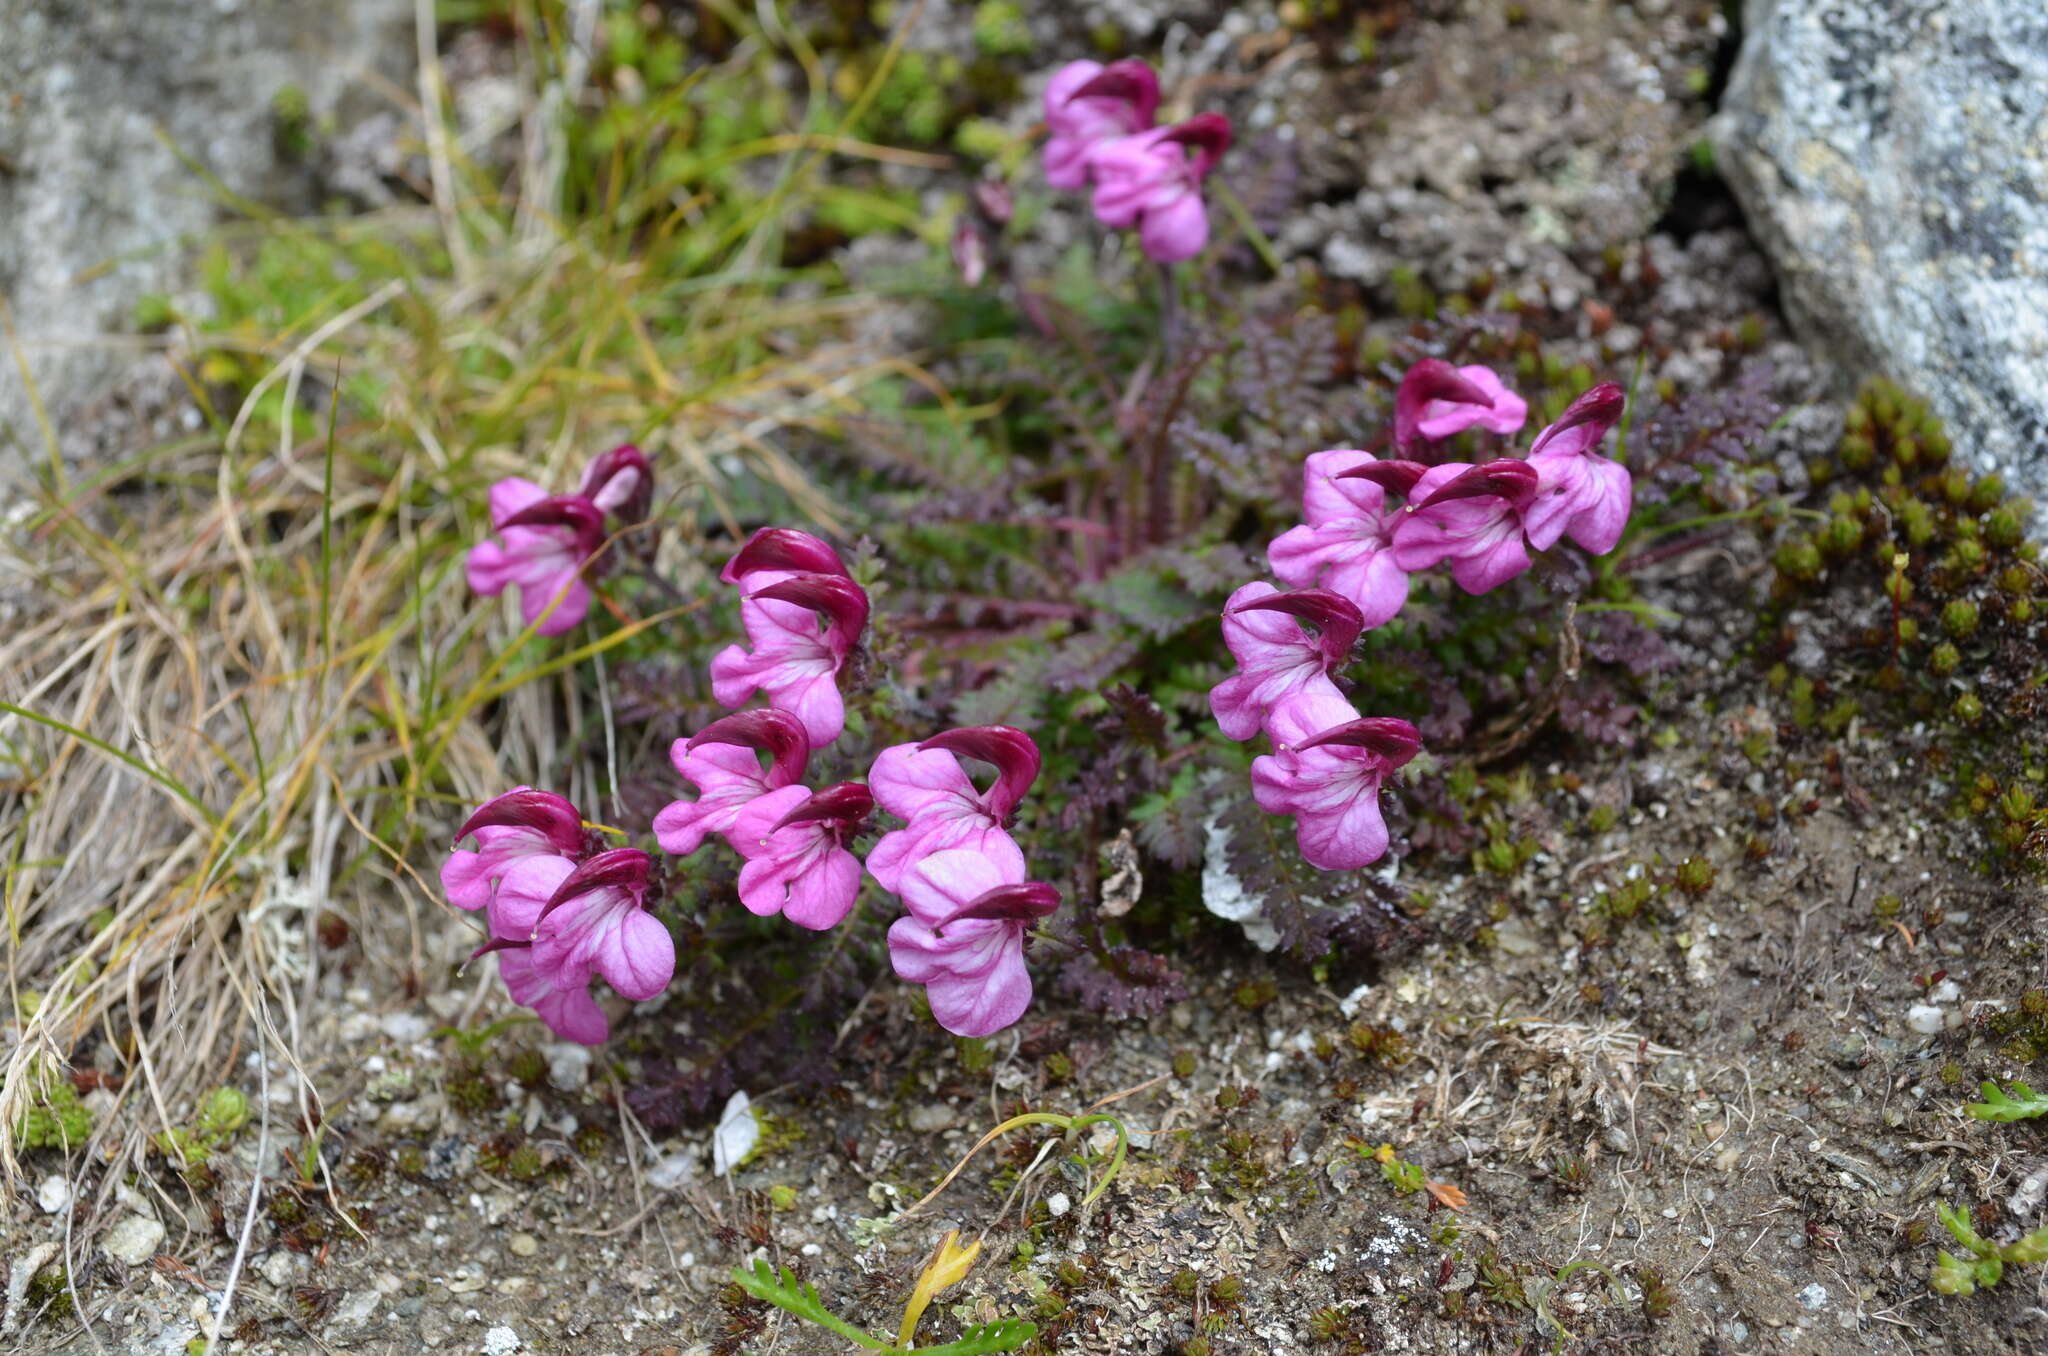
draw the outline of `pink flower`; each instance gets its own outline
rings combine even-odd
[[[950,849],[927,856],[903,879],[902,896],[911,913],[893,923],[888,933],[891,962],[899,978],[925,985],[934,1018],[947,1030],[960,1036],[985,1037],[1014,1023],[1029,1005],[1033,990],[1023,955],[1025,935],[1031,924],[1058,909],[1059,895],[1048,885],[1024,882],[1022,862],[996,858],[968,849]]]
[[[644,1001],[660,993],[674,975],[675,947],[668,929],[644,907],[651,879],[652,859],[640,849],[624,848],[597,853],[565,876],[544,906],[532,929],[531,961],[536,978],[546,982],[552,990],[572,990],[595,972],[629,1000]]]
[[[1416,442],[1443,440],[1476,425],[1505,436],[1519,432],[1527,416],[1526,402],[1509,391],[1493,371],[1482,364],[1455,368],[1441,359],[1429,358],[1416,363],[1404,374],[1395,398],[1394,441],[1397,448],[1406,453]]]
[[[1096,186],[1091,205],[1099,221],[1114,228],[1137,227],[1142,248],[1155,261],[1170,263],[1192,258],[1202,250],[1208,238],[1208,222],[1199,184],[1231,143],[1231,127],[1226,117],[1208,112],[1171,127],[1147,130],[1098,143],[1087,160]]]
[[[993,225],[1000,226],[1010,222],[1014,213],[1014,198],[1007,183],[1000,180],[983,179],[977,182],[972,191],[973,201],[984,217]]]
[[[1227,738],[1243,741],[1257,733],[1275,706],[1305,693],[1343,700],[1329,674],[1344,662],[1363,627],[1360,609],[1346,598],[1324,589],[1306,589],[1283,593],[1263,582],[1251,582],[1234,591],[1225,608],[1222,625],[1226,643],[1241,671],[1215,686],[1210,693],[1211,708]],[[1305,629],[1303,621],[1317,628],[1314,634]]]
[[[1450,561],[1453,579],[1469,593],[1483,593],[1527,570],[1531,564],[1523,540],[1521,512],[1536,491],[1537,471],[1528,462],[1511,457],[1476,465],[1450,462],[1430,468],[1416,481],[1393,538],[1395,562],[1412,573]]]
[[[1040,753],[1026,733],[1007,726],[979,726],[949,731],[917,744],[901,744],[883,750],[870,769],[869,783],[880,806],[907,821],[906,827],[883,835],[868,856],[867,869],[885,889],[900,893],[903,875],[923,857],[944,849],[967,847],[1015,866],[1021,880],[1024,859],[1005,829],[1012,813],[1039,773]],[[986,791],[977,789],[959,760],[966,756],[991,764],[998,774]]]
[[[951,252],[956,272],[967,287],[977,287],[986,276],[988,263],[988,250],[986,238],[981,228],[974,222],[963,216],[956,225],[951,240]]]
[[[758,573],[773,572],[778,579],[798,572],[850,577],[842,560],[829,544],[809,533],[789,528],[763,528],[756,531],[722,569],[720,577],[723,582],[739,584],[746,591],[773,581],[766,579],[750,585],[750,577]]]
[[[777,913],[806,929],[826,930],[840,922],[853,907],[860,885],[860,863],[845,846],[874,806],[868,788],[856,783],[841,783],[814,794],[801,785],[785,786],[756,798],[740,811],[729,840],[747,860],[738,882],[741,901],[750,912],[764,916]]]
[[[738,706],[758,690],[765,691],[771,706],[791,712],[801,721],[813,749],[833,742],[844,728],[844,705],[835,679],[857,643],[866,622],[869,604],[865,591],[843,575],[800,573],[781,577],[749,592],[742,604],[742,621],[754,650],[731,645],[714,657],[711,664],[714,697],[728,707]],[[821,632],[817,615],[824,612],[827,622]],[[762,579],[761,573],[749,573],[749,581]]]
[[[1389,507],[1384,486],[1351,473],[1381,464],[1369,452],[1339,448],[1310,454],[1305,465],[1303,501],[1305,523],[1282,534],[1268,548],[1269,565],[1282,581],[1296,587],[1320,586],[1346,597],[1358,607],[1364,629],[1377,628],[1399,612],[1408,595],[1408,573],[1396,564],[1390,548],[1398,511]]]
[[[801,722],[788,712],[767,708],[739,713],[714,722],[688,739],[673,742],[670,755],[677,774],[700,790],[696,800],[675,800],[656,814],[652,825],[663,851],[682,858],[695,852],[708,834],[730,835],[739,812],[756,797],[800,781],[807,766],[810,747]],[[765,769],[759,764],[756,751],[768,753],[770,761]]]
[[[558,795],[520,786],[485,803],[456,831],[455,842],[474,836],[479,844],[477,851],[455,850],[441,869],[440,880],[451,904],[468,911],[488,906],[499,881],[516,861],[531,856],[578,856],[584,843],[580,814],[572,804]]]
[[[1539,550],[1547,550],[1567,534],[1582,548],[1596,555],[1612,551],[1619,541],[1632,510],[1632,477],[1625,467],[1593,452],[1620,418],[1626,397],[1615,383],[1601,383],[1576,398],[1558,421],[1541,431],[1531,448],[1528,461],[1539,473],[1535,497],[1523,515],[1529,543]]]
[[[487,909],[487,926],[491,939],[483,949],[492,950],[505,945],[529,945],[550,900],[577,868],[577,862],[569,856],[524,856],[511,864],[498,882]]]
[[[629,526],[645,521],[652,501],[653,485],[652,470],[643,454],[633,445],[622,445],[595,458],[587,469],[578,493],[609,516],[615,516],[624,524]]]
[[[1151,127],[1159,101],[1158,79],[1148,65],[1136,59],[1124,59],[1106,67],[1092,61],[1075,61],[1056,70],[1044,93],[1044,117],[1051,134],[1044,149],[1046,179],[1052,188],[1079,189],[1087,182],[1089,152],[1100,142]]]
[[[499,973],[513,1002],[533,1009],[556,1036],[587,1045],[599,1045],[608,1037],[608,1021],[589,991],[589,978],[586,973],[579,984],[570,976],[545,971],[535,963],[531,947],[512,947],[499,951]],[[569,981],[558,987],[557,980]]]
[[[489,495],[493,527],[504,543],[482,542],[472,548],[467,559],[467,576],[473,592],[493,597],[512,584],[519,588],[522,617],[529,626],[547,614],[536,630],[543,635],[558,635],[571,629],[586,617],[591,593],[582,576],[583,568],[604,542],[603,511],[582,496],[552,497],[535,483],[514,476],[493,484]]]
[[[1385,777],[1412,759],[1420,748],[1420,735],[1408,721],[1386,718],[1355,720],[1318,733],[1293,746],[1254,760],[1252,774],[1255,799],[1267,813],[1294,815],[1299,846],[1305,860],[1323,870],[1357,869],[1378,860],[1386,851],[1389,839],[1378,799]]]

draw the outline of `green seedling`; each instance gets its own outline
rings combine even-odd
[[[733,1280],[749,1294],[849,1340],[860,1347],[894,1356],[969,1356],[1014,1351],[1036,1337],[1037,1326],[1029,1321],[1006,1319],[992,1324],[970,1326],[959,1340],[935,1346],[915,1345],[916,1327],[935,1294],[963,1280],[982,1249],[979,1240],[963,1248],[958,1245],[958,1230],[951,1230],[944,1238],[921,1274],[904,1310],[897,1337],[893,1341],[866,1331],[828,1311],[814,1287],[800,1281],[787,1269],[772,1266],[765,1258],[756,1261],[752,1270],[735,1267]]]
[[[1984,1102],[1968,1104],[1965,1109],[1969,1115],[1981,1120],[2009,1122],[2048,1114],[2048,1095],[2037,1093],[2028,1084],[2015,1080],[2011,1086],[2011,1094],[2001,1091],[1995,1082],[1985,1081],[1979,1086]]]
[[[201,1100],[193,1125],[189,1128],[171,1128],[161,1132],[154,1139],[155,1146],[166,1156],[186,1166],[204,1166],[214,1152],[228,1144],[249,1119],[250,1109],[247,1095],[232,1087],[219,1087]]]
[[[41,1079],[42,1086],[31,1102],[18,1115],[13,1128],[16,1141],[26,1148],[56,1148],[68,1150],[82,1144],[91,1132],[93,1118],[90,1109],[83,1105],[75,1086],[68,1078],[60,1075]]]
[[[1930,1280],[1934,1289],[1942,1294],[1963,1297],[1998,1284],[2006,1264],[2032,1264],[2048,1260],[2048,1228],[2036,1230],[2009,1244],[1994,1244],[1977,1234],[1967,1211],[1938,1203],[1935,1214],[1969,1256],[1959,1257],[1940,1249]]]

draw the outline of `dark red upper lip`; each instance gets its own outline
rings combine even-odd
[[[849,827],[866,818],[873,808],[873,796],[864,784],[848,782],[825,788],[796,806],[775,824],[771,832],[798,823],[826,821]]]
[[[554,793],[527,788],[521,788],[497,797],[476,811],[457,831],[454,839],[458,843],[483,827],[519,827],[539,831],[565,853],[572,853],[582,846],[581,818],[575,807],[564,798]]]
[[[841,558],[831,546],[810,533],[788,528],[764,528],[755,532],[728,562],[721,574],[723,581],[735,582],[744,574],[767,570],[847,576],[848,572]]]
[[[1020,801],[1041,771],[1041,754],[1034,740],[1023,731],[1002,724],[953,729],[927,739],[918,745],[920,750],[937,749],[987,762],[997,769],[997,780],[986,795],[987,808],[999,819],[1006,818]]]
[[[1536,469],[1521,458],[1502,458],[1472,466],[1448,480],[1412,506],[1419,509],[1446,502],[1463,499],[1497,497],[1519,506],[1525,504],[1535,493],[1538,477]]]
[[[865,590],[848,578],[841,575],[800,572],[747,595],[754,599],[770,599],[812,608],[825,613],[849,645],[860,636],[869,614],[869,601]]]
[[[937,926],[942,928],[951,923],[971,919],[986,919],[1010,921],[1028,921],[1047,916],[1056,911],[1060,903],[1059,891],[1049,885],[1037,881],[995,887],[944,918]]]
[[[1312,623],[1319,629],[1326,662],[1333,665],[1347,655],[1364,628],[1362,611],[1349,599],[1325,589],[1298,589],[1268,595],[1239,604],[1233,611],[1264,610],[1281,612]]]
[[[1382,759],[1391,767],[1399,767],[1411,760],[1422,748],[1421,734],[1412,723],[1397,718],[1373,717],[1345,723],[1317,733],[1295,745],[1298,751],[1321,746],[1338,746],[1362,748]]]
[[[514,527],[568,527],[573,531],[580,551],[586,556],[594,553],[604,540],[604,513],[582,495],[564,495],[545,498],[527,506],[496,524],[498,530]]]
[[[1397,459],[1385,459],[1371,462],[1332,474],[1332,479],[1356,478],[1363,479],[1381,486],[1385,490],[1406,496],[1430,468],[1423,463]]]
[[[689,739],[685,747],[692,751],[705,744],[721,743],[767,752],[785,784],[800,781],[807,766],[810,749],[808,738],[801,721],[789,712],[771,707],[739,712],[712,722]]]
[[[563,881],[541,910],[540,917],[544,918],[559,906],[584,894],[607,888],[645,888],[651,877],[652,859],[645,851],[634,848],[617,848],[595,854],[580,864]]]
[[[1424,410],[1433,400],[1492,407],[1492,397],[1444,359],[1428,358],[1415,363],[1404,375],[1396,394],[1394,435],[1396,446],[1403,449],[1421,439],[1419,424]]]
[[[1570,430],[1585,425],[1598,425],[1598,432],[1591,441],[1596,442],[1621,418],[1626,399],[1623,389],[1617,383],[1608,382],[1595,385],[1574,399],[1557,421],[1546,427],[1531,446],[1529,456],[1535,456],[1553,439]]]

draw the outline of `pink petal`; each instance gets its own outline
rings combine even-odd
[[[1331,449],[1310,454],[1304,465],[1303,515],[1309,526],[1320,526],[1341,520],[1358,519],[1376,522],[1384,517],[1386,492],[1383,487],[1369,480],[1355,478],[1337,479],[1337,474],[1379,460],[1372,453],[1355,449]]]
[[[647,1001],[662,992],[674,974],[675,954],[672,936],[659,920],[640,907],[623,910],[623,916],[603,933],[593,950],[593,967],[620,995],[635,1001]]]
[[[1174,263],[1193,258],[1201,253],[1207,242],[1209,227],[1205,206],[1199,193],[1191,191],[1169,204],[1146,211],[1140,226],[1139,235],[1141,247],[1150,258],[1161,263]]]
[[[771,704],[777,708],[789,711],[801,721],[813,749],[821,748],[835,741],[844,729],[845,713],[843,699],[836,685],[836,674],[829,671],[805,678],[789,686],[777,686],[769,688]]]
[[[654,817],[652,826],[658,842],[664,852],[677,857],[687,857],[697,851],[709,834],[729,832],[738,814],[749,798],[721,799],[707,796],[694,800],[677,800],[663,807]]]
[[[592,594],[578,572],[571,571],[552,579],[540,587],[522,586],[520,607],[523,619],[529,626],[546,611],[560,594],[561,601],[537,628],[537,635],[553,636],[568,632],[585,619]]]
[[[985,1037],[1012,1026],[1028,1008],[1034,993],[1020,944],[1005,947],[987,971],[979,976],[938,975],[927,985],[928,999],[934,1019],[947,1031],[963,1037]]]
[[[1521,531],[1511,522],[1506,522],[1490,540],[1475,541],[1476,549],[1454,560],[1451,571],[1453,579],[1468,593],[1480,595],[1528,570],[1531,565]]]
[[[1212,712],[1226,738],[1241,742],[1250,739],[1258,733],[1265,708],[1264,704],[1258,700],[1259,676],[1254,674],[1237,674],[1224,680],[1211,689],[1209,696]]]
[[[496,596],[517,579],[520,562],[515,560],[496,542],[486,540],[473,546],[466,557],[465,570],[468,584],[472,591],[482,596]]]
[[[934,852],[922,858],[902,880],[899,892],[906,907],[915,915],[930,919],[944,918],[997,886],[1022,883],[1024,875],[1021,851],[1012,856],[998,848],[991,851],[977,848],[953,848]],[[1000,840],[1014,850],[1015,846],[1005,833]]]
[[[714,656],[710,666],[714,698],[726,708],[735,708],[745,703],[760,686],[760,673],[773,667],[773,659],[757,659],[738,644],[730,644]]]
[[[1391,548],[1357,552],[1331,569],[1324,585],[1359,606],[1364,629],[1369,630],[1381,626],[1402,610],[1409,593],[1409,573],[1399,565]]]
[[[1338,813],[1297,813],[1297,841],[1304,859],[1321,870],[1359,869],[1383,857],[1388,845],[1388,834],[1380,807],[1377,784],[1356,794]]]
[[[887,747],[873,760],[867,781],[879,807],[907,820],[933,814],[954,817],[986,817],[980,796],[956,755],[943,749],[921,750],[915,742]]]
[[[450,904],[465,910],[474,910],[489,904],[492,889],[481,853],[457,849],[441,867],[440,881]]]
[[[1523,517],[1524,530],[1530,544],[1538,550],[1549,550],[1563,536],[1572,517],[1579,511],[1587,470],[1587,460],[1576,454],[1545,453],[1529,460],[1538,473],[1537,491]]]
[[[532,938],[543,908],[563,882],[575,869],[576,863],[567,857],[536,854],[519,858],[505,871],[489,904],[488,921],[492,937],[523,942]]]
[[[1622,465],[1603,458],[1589,458],[1589,491],[1585,507],[1571,520],[1570,533],[1576,543],[1591,554],[1602,555],[1614,550],[1625,530],[1632,510],[1632,476]]]
[[[790,785],[753,798],[737,817],[729,837],[736,850],[749,859],[782,855],[775,852],[776,825],[793,810],[811,797],[810,789],[800,785]]]
[[[1268,714],[1265,730],[1277,746],[1296,744],[1312,735],[1360,718],[1351,704],[1332,691],[1315,690],[1302,692],[1295,697],[1276,704]]]
[[[557,1037],[586,1045],[600,1045],[607,1039],[609,1032],[607,1017],[585,986],[555,991],[532,1005],[536,1013]]]
[[[549,497],[549,492],[538,484],[520,477],[510,477],[494,482],[488,493],[489,510],[493,527],[538,502]]]
[[[1270,543],[1267,552],[1269,566],[1276,577],[1292,587],[1313,587],[1319,583],[1319,575],[1325,563],[1327,543],[1321,530],[1307,525],[1299,525],[1284,532]]]
[[[821,931],[836,926],[852,909],[859,891],[861,871],[860,863],[849,851],[837,847],[789,882],[788,897],[782,909],[783,916],[800,927]]]

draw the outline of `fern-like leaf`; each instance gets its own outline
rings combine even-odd
[[[754,1297],[832,1331],[862,1346],[885,1351],[893,1345],[886,1339],[877,1337],[841,1319],[825,1308],[814,1286],[799,1281],[788,1269],[773,1267],[764,1259],[758,1259],[752,1270],[736,1267],[733,1272],[734,1281]],[[981,1350],[1008,1350],[1012,1348],[989,1347]]]
[[[912,1356],[984,1356],[988,1353],[1012,1352],[1031,1341],[1037,1334],[1036,1324],[1026,1320],[1005,1319],[992,1324],[970,1327],[960,1339],[938,1346],[920,1346],[913,1349]]]
[[[1967,1105],[1965,1109],[1969,1115],[1981,1120],[2009,1122],[2048,1114],[2048,1096],[2038,1093],[2024,1082],[2014,1081],[2010,1095],[2000,1089],[1995,1082],[1986,1081],[1979,1086],[1985,1101]]]

